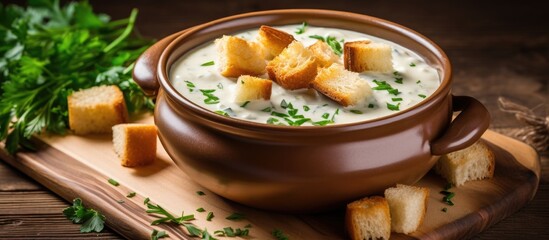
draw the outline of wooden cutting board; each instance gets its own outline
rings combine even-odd
[[[247,207],[222,198],[204,189],[193,181],[173,163],[159,143],[156,163],[150,166],[138,168],[126,168],[121,166],[113,150],[110,135],[80,136],[69,135],[65,136],[40,137],[37,141],[40,149],[36,152],[19,152],[15,158],[7,155],[5,151],[0,151],[1,158],[69,201],[77,197],[82,199],[85,206],[94,208],[105,215],[107,225],[122,235],[130,239],[149,239],[153,229],[164,230],[174,239],[192,239],[183,227],[173,224],[149,225],[157,218],[147,214],[143,200],[149,196],[152,202],[160,205],[172,213],[179,216],[182,212],[195,215],[196,220],[190,221],[195,225],[212,233],[225,227],[242,228],[251,223],[248,239],[275,239],[271,234],[274,229],[280,230],[291,239],[346,239],[344,228],[344,207],[318,214],[293,215],[264,211]],[[415,185],[429,187],[431,192],[425,221],[419,230],[409,235],[392,233],[391,239],[453,239],[469,237],[480,232],[520,209],[535,195],[540,177],[539,156],[532,148],[518,141],[488,130],[482,138],[494,149],[496,160],[495,178],[489,180],[475,181],[458,188],[451,188],[457,195],[453,198],[454,206],[448,206],[442,200],[443,195],[438,193],[444,188],[446,182],[431,171]],[[231,221],[224,218],[234,212],[242,213],[247,217],[239,221]],[[110,178],[117,180],[121,185],[116,187],[106,182]],[[207,212],[214,212],[214,218],[206,222]],[[148,116],[139,122],[153,123],[152,117]],[[132,198],[127,198],[126,194],[133,191],[138,194]],[[206,212],[197,212],[196,208],[204,208]],[[206,195],[199,195],[196,191],[203,191]],[[447,213],[441,210],[446,207]]]

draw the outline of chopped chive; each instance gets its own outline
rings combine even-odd
[[[199,66],[210,66],[214,65],[214,61],[211,61],[203,63]]]
[[[392,105],[394,104],[387,103],[387,108],[390,110],[395,111],[399,111],[399,109],[400,103],[396,104],[398,105]]]
[[[418,94],[418,96],[422,98],[426,98],[426,95],[422,94]]]
[[[393,74],[395,76],[401,76],[400,72],[396,71],[394,71]]]
[[[370,104],[369,103],[368,108],[374,108],[374,104]]]
[[[363,112],[359,110],[353,109],[349,111],[352,113],[357,114],[362,114]]]
[[[213,111],[216,113],[223,116],[227,116],[228,118],[229,114],[227,112],[220,110],[215,110],[217,111]]]
[[[150,201],[150,197],[149,199],[148,197],[144,199],[144,204],[148,204]]]
[[[206,219],[207,221],[211,221],[211,220],[214,216],[213,212],[208,212]]]
[[[247,101],[243,103],[240,107],[245,108],[250,102],[251,101]]]
[[[273,124],[277,122],[279,122],[279,120],[275,118],[272,118],[272,117],[268,119],[267,122],[269,124]]]
[[[132,197],[136,196],[136,192],[130,192],[125,196],[128,198],[134,198]]]
[[[196,194],[200,196],[207,195],[202,191],[197,191]]]
[[[109,181],[108,182],[112,185],[115,186],[119,186],[120,184],[115,180],[111,178],[107,180]]]
[[[183,81],[185,82],[187,87],[190,88],[195,88],[195,87],[194,83],[193,83],[189,81]]]
[[[391,98],[393,102],[394,100],[396,102],[397,101],[401,101],[404,99],[400,98]]]
[[[245,215],[241,213],[235,213],[237,212],[233,213],[230,215],[226,217],[226,219],[231,220],[240,220],[245,219]]]
[[[274,116],[285,118],[290,116],[289,115],[282,113],[274,111],[273,112],[272,110],[271,115]]]
[[[195,210],[198,212],[205,212],[205,209],[201,207]]]
[[[216,230],[215,232],[214,230],[214,235],[219,236],[225,236],[225,232],[222,230]]]
[[[341,45],[337,40],[336,38],[332,36],[328,36],[326,39],[326,43],[330,46],[336,55],[341,56],[343,52],[342,46]]]
[[[304,105],[303,108],[304,111],[306,112],[310,110],[310,107],[306,105]]]
[[[294,32],[297,34],[303,34],[305,32],[308,25],[307,22],[303,22],[301,26],[297,28],[298,29]]]
[[[335,116],[339,114],[339,108],[337,108],[334,114],[333,114],[331,119],[330,120],[333,124],[335,121],[334,120]]]
[[[323,119],[328,119],[330,115],[329,113],[324,113],[322,116]]]
[[[403,83],[403,78],[399,77],[401,78],[398,77],[396,79],[395,77],[395,82],[401,84]]]
[[[324,126],[328,124],[333,123],[333,121],[331,120],[323,120],[321,121],[313,122],[313,125],[318,126]]]
[[[416,84],[420,84],[421,82],[421,80],[417,80],[416,83]]]
[[[412,62],[412,64],[411,62],[409,66],[411,67],[415,67],[416,66],[415,63]]]
[[[272,108],[270,107],[268,107],[261,110],[263,112],[271,112],[272,110]]]
[[[325,41],[324,37],[317,35],[312,35],[308,37],[311,38],[319,40],[325,42]]]
[[[288,103],[283,99],[280,104],[280,106],[284,109],[288,108]]]

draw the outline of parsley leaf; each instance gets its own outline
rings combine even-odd
[[[271,234],[278,240],[288,240],[289,238],[285,235],[283,231],[278,229],[274,229]]]
[[[308,25],[308,23],[307,22],[303,22],[300,27],[299,26],[295,32],[297,34],[303,34],[305,32]]]
[[[92,232],[92,231],[96,232],[100,232],[104,229],[104,224],[105,216],[101,214],[95,210],[84,207],[82,203],[81,199],[77,198],[73,200],[73,206],[64,209],[63,214],[74,223],[78,224],[82,224],[80,231],[84,233]]]
[[[155,229],[154,228],[151,234],[151,240],[157,240],[161,238],[164,238],[170,236],[164,231],[159,231]]]

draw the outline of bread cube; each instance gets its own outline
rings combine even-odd
[[[277,56],[267,64],[267,72],[270,79],[274,81],[282,87],[289,90],[294,90],[308,87],[311,81],[316,77],[317,71],[317,61],[315,56],[298,41],[294,41]]]
[[[247,75],[243,75],[238,78],[236,86],[236,93],[235,102],[239,103],[243,103],[247,101],[260,100],[258,99],[268,100],[270,99],[272,86],[272,81],[268,79],[264,79]]]
[[[322,41],[319,40],[307,48],[313,53],[316,58],[318,62],[319,67],[328,67],[334,63],[338,63],[339,61],[339,56],[335,54],[331,47],[326,43]]]
[[[442,176],[449,182],[456,186],[460,186],[469,181],[475,180],[479,180],[493,177],[495,168],[495,157],[491,149],[487,145],[480,141],[478,141],[470,147],[444,155],[440,158],[435,166],[435,171]]]
[[[363,72],[367,71],[384,73],[393,71],[392,58],[392,47],[383,43],[374,43],[368,40],[363,41],[347,42],[344,45],[344,63],[345,69],[355,72]]]
[[[132,167],[147,165],[153,163],[156,158],[157,136],[157,130],[155,125],[151,124],[119,124],[112,127],[113,133],[113,143],[114,149],[121,161],[121,166]]]
[[[290,44],[295,40],[293,36],[283,31],[278,30],[269,26],[263,25],[259,28],[258,35],[258,40],[264,50],[264,59],[271,60],[278,55]]]
[[[391,226],[391,219],[388,202],[383,197],[373,196],[374,197],[365,198],[353,202],[347,205],[346,214],[345,218],[347,231],[351,239],[355,240],[374,239],[383,239],[387,240],[390,238]]]
[[[424,220],[427,208],[427,202],[429,194],[429,188],[419,187],[397,184],[396,187],[389,188],[385,190],[385,197],[389,205],[391,216],[391,228],[393,232],[408,234],[415,231],[420,227]]]
[[[228,77],[236,78],[242,75],[252,75],[256,76],[264,74],[266,64],[264,59],[254,46],[244,39],[232,36],[223,36],[223,37],[215,40],[218,56],[218,62],[221,75]]]
[[[311,84],[312,87],[326,96],[344,106],[356,105],[358,103],[368,98],[372,95],[372,90],[368,83],[360,77],[358,73],[345,70],[340,64],[333,64],[328,68],[324,68],[320,69],[316,77]]]
[[[77,91],[71,94],[68,98],[68,104],[69,126],[72,131],[76,134],[103,133],[108,133],[112,131],[112,126],[118,124],[128,122],[128,114],[123,94],[119,88],[113,84],[109,86],[98,86]]]

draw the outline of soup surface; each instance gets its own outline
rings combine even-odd
[[[218,54],[213,40],[202,45],[185,54],[173,64],[170,70],[170,78],[173,86],[186,98],[202,107],[223,115],[234,118],[261,123],[300,126],[315,125],[319,126],[349,123],[373,119],[397,113],[417,104],[433,93],[441,83],[437,70],[430,66],[419,56],[410,50],[392,42],[369,35],[352,31],[332,28],[307,26],[304,32],[300,34],[295,33],[301,25],[273,26],[293,35],[295,39],[307,46],[312,45],[317,39],[311,37],[334,38],[342,47],[344,42],[363,40],[368,39],[374,42],[389,44],[392,48],[393,65],[394,71],[390,73],[364,72],[360,73],[360,77],[369,84],[373,92],[372,96],[353,106],[344,107],[312,89],[294,90],[286,90],[273,82],[270,100],[258,100],[241,103],[234,102],[235,97],[236,79],[222,76],[217,65]],[[233,34],[249,41],[255,41],[258,29],[251,30]],[[262,78],[269,79],[266,73]]]

